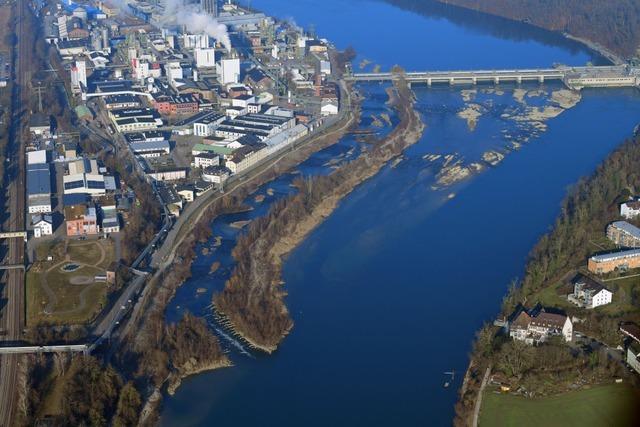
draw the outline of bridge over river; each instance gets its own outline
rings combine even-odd
[[[449,85],[488,83],[498,84],[504,82],[520,83],[529,82],[561,81],[569,88],[578,90],[587,87],[638,87],[640,83],[640,69],[623,65],[621,66],[596,66],[574,67],[561,66],[552,68],[530,69],[443,71],[408,72],[404,73],[391,72],[371,73],[353,73],[344,78],[349,81],[364,82],[380,81],[379,82],[398,80],[402,74],[409,84],[451,84]]]

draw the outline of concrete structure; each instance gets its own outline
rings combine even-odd
[[[579,274],[572,281],[575,291],[567,296],[568,300],[580,307],[591,309],[611,303],[613,294],[610,290],[606,288],[599,282],[587,276]]]
[[[214,68],[216,65],[216,61],[215,48],[196,48],[194,51],[194,55],[197,68]]]
[[[224,85],[229,84],[239,83],[240,75],[240,58],[226,58],[217,63],[216,68],[219,82]]]
[[[640,247],[640,229],[637,227],[624,221],[617,221],[608,225],[606,232],[607,238],[608,238],[617,245],[621,247],[632,248],[636,248]]]
[[[633,249],[631,250],[627,250],[605,254],[592,256],[588,261],[588,270],[592,273],[599,274],[603,274],[618,270],[625,271],[640,267],[640,249]]]
[[[218,17],[218,0],[201,0],[200,2],[202,11],[214,17]]]
[[[475,84],[483,82],[498,84],[502,82],[510,82],[521,83],[525,81],[536,81],[541,83],[550,80],[562,81],[569,87],[573,89],[581,89],[585,87],[636,87],[640,82],[638,69],[624,65],[618,66],[562,67],[543,69],[480,70],[462,71],[420,72],[405,72],[404,77],[408,83],[423,83],[429,85],[440,83],[453,85],[458,84]],[[346,77],[347,80],[356,81],[389,81],[399,79],[401,75],[388,72],[389,73],[357,73]]]
[[[544,342],[552,336],[562,336],[566,342],[572,341],[573,335],[572,323],[569,317],[562,314],[552,313],[541,307],[538,306],[529,311],[522,306],[511,316],[507,325],[510,337],[515,340],[519,340],[531,345]]]

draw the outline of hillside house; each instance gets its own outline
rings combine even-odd
[[[606,288],[599,282],[587,276],[579,274],[571,281],[574,287],[574,292],[568,295],[568,300],[572,303],[584,308],[591,309],[611,303],[613,294],[610,290]]]
[[[530,310],[521,306],[513,313],[507,325],[510,337],[515,340],[522,341],[530,345],[543,343],[553,336],[562,336],[566,342],[572,341],[573,335],[573,328],[572,323],[569,317],[563,314],[553,313],[539,305]]]

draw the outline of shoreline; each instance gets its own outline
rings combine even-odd
[[[226,356],[223,360],[215,360],[208,362],[196,367],[189,367],[184,370],[182,368],[168,376],[167,380],[168,384],[166,389],[168,395],[173,396],[181,385],[183,380],[191,376],[210,371],[227,367],[232,367],[234,363]]]
[[[316,194],[322,200],[301,218],[282,219],[291,213],[287,210],[287,201],[293,204],[302,199],[301,192],[287,199],[282,206],[275,207],[268,215],[270,221],[260,230],[261,224],[255,226],[259,231],[251,230],[258,234],[255,241],[247,245],[252,254],[235,253],[234,256],[258,259],[254,262],[267,267],[257,267],[252,263],[248,266],[239,262],[221,294],[215,296],[213,301],[215,312],[226,319],[226,326],[235,334],[256,347],[270,353],[276,350],[293,326],[293,322],[288,316],[288,309],[283,302],[286,292],[281,290],[281,271],[283,259],[293,250],[338,207],[341,200],[399,156],[410,146],[419,141],[423,134],[425,125],[419,112],[414,109],[415,95],[408,87],[398,88],[388,88],[389,101],[398,111],[401,121],[387,137],[377,143],[373,149],[364,152],[358,158],[336,170],[327,179],[342,174],[329,194]],[[287,317],[291,323],[268,342],[258,344],[246,328],[256,328],[255,324],[243,317],[251,314],[237,314],[244,313],[252,307],[238,304],[251,304],[236,295],[244,291],[254,293],[257,286],[271,287],[268,290],[258,289],[257,295],[269,292],[270,299],[259,304],[272,304],[271,310]],[[282,221],[286,222],[285,233],[275,237],[275,242],[266,241],[264,235],[270,233],[270,227],[277,227]],[[243,271],[256,269],[261,271],[249,273],[251,278],[249,282],[243,280],[239,272],[239,267]],[[273,271],[276,277],[264,277],[264,271]],[[269,246],[268,250],[262,249],[256,254],[254,249]],[[259,285],[256,283],[270,281],[270,285]],[[236,245],[245,251],[246,244]],[[315,181],[311,180],[308,185],[313,186]],[[226,297],[225,291],[233,296]],[[232,308],[236,313],[230,314]],[[273,293],[277,294],[274,300]],[[368,161],[370,155],[373,159]]]
[[[293,169],[317,152],[337,143],[359,120],[362,99],[352,85],[344,84],[340,88],[345,97],[345,102],[350,107],[342,118],[327,129],[309,138],[293,152],[282,153],[251,178],[242,181],[222,195],[208,200],[194,212],[195,219],[182,226],[178,231],[179,237],[172,242],[169,254],[150,279],[136,312],[129,318],[122,339],[122,343],[131,338],[135,344],[134,331],[142,328],[133,326],[139,323],[143,326],[148,314],[157,309],[163,311],[173,298],[177,289],[183,285],[188,276],[168,288],[162,284],[162,277],[174,271],[172,267],[175,257],[182,257],[182,262],[187,261],[190,265],[196,255],[194,250],[197,240],[193,238],[194,231],[201,227],[208,228],[209,223],[216,217],[224,213],[225,200],[238,210],[242,210],[242,199],[249,196],[260,187]],[[145,421],[159,418],[159,412],[164,396],[161,388],[155,387],[143,400],[143,409],[140,419]],[[179,384],[173,387],[173,392],[177,390],[183,379],[211,369],[205,368],[196,372],[191,372],[178,380]],[[217,366],[219,361],[213,363],[215,369],[233,365],[229,359],[229,365]],[[223,212],[215,212],[221,208]]]

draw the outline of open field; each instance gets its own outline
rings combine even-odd
[[[26,291],[27,299],[27,324],[32,325],[42,322],[57,324],[81,324],[91,321],[106,304],[108,284],[104,282],[94,282],[93,278],[97,275],[102,275],[114,258],[114,246],[112,240],[99,240],[95,241],[72,241],[65,247],[65,242],[45,243],[39,246],[37,250],[39,261],[34,264],[27,275]],[[76,265],[74,271],[64,271],[67,265]],[[47,254],[53,257],[53,261],[46,261]]]
[[[512,426],[523,427],[532,426],[559,427],[574,426],[589,427],[612,426],[623,427],[640,425],[640,391],[635,389],[628,385],[616,384],[595,387],[591,389],[578,391],[552,397],[532,399],[505,394],[498,394],[492,391],[485,392],[478,425],[491,427],[498,426]]]

